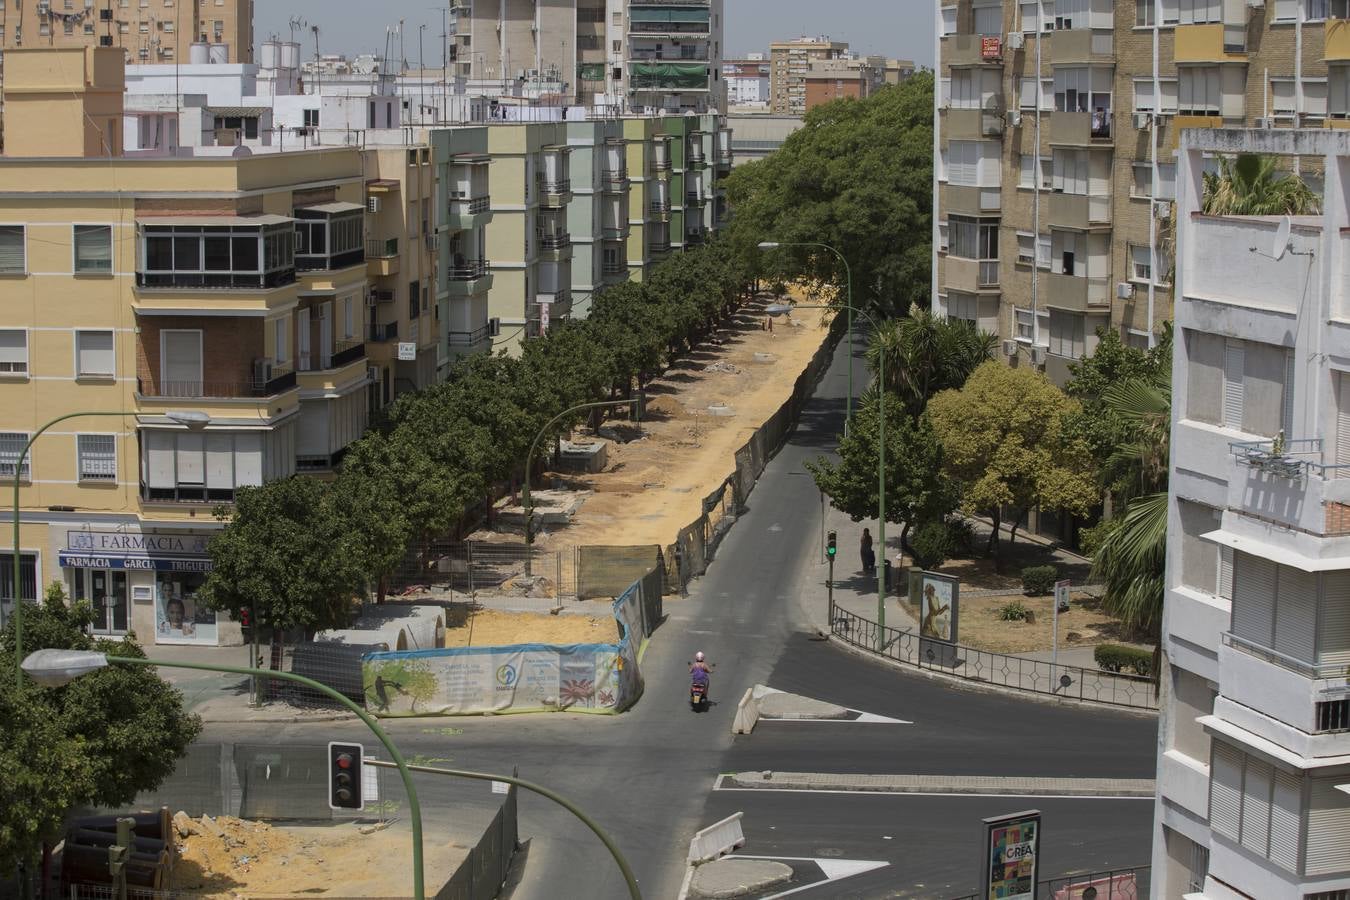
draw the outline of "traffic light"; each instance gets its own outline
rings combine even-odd
[[[332,809],[361,809],[364,805],[362,795],[362,777],[361,772],[363,748],[360,744],[329,742],[328,746],[330,798],[328,803]]]
[[[239,620],[242,627],[247,628],[251,626],[251,607],[241,607],[239,611]]]
[[[835,531],[829,531],[827,535],[826,554],[833,559],[837,552],[837,535]]]

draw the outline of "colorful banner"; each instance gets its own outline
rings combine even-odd
[[[986,835],[985,846],[984,897],[988,900],[1034,900],[1036,896],[1041,814],[1037,809],[1005,816],[983,819]]]

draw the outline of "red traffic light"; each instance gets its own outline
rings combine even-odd
[[[360,744],[330,742],[328,746],[329,806],[334,809],[361,810],[363,805],[361,769],[363,749]]]
[[[351,768],[353,761],[350,754],[343,753],[336,756],[335,763],[340,769],[347,769]]]

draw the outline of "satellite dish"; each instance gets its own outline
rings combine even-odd
[[[1276,233],[1272,255],[1276,261],[1280,260],[1291,247],[1291,218],[1286,214],[1282,219]]]

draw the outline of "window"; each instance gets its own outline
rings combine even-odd
[[[978,327],[978,299],[975,295],[957,292],[952,292],[948,295],[947,304],[947,319],[969,322],[972,326]]]
[[[1153,0],[1138,0],[1136,7],[1136,16],[1135,27],[1152,27],[1154,23],[1154,4]]]
[[[28,360],[27,331],[20,329],[1,329],[0,334],[0,376],[9,375],[25,375],[28,371]]]
[[[363,234],[364,222],[364,210],[360,208],[337,211],[315,208],[296,209],[296,269],[303,271],[339,269],[362,262],[364,258]]]
[[[1328,16],[1328,0],[1304,0],[1305,16],[1305,21],[1320,21],[1325,20]]]
[[[319,111],[316,107],[315,109],[303,109],[303,125],[307,128],[315,128],[319,127]]]
[[[277,318],[273,324],[273,358],[275,363],[280,364],[285,363],[289,357],[287,335],[287,323],[285,318]]]
[[[1194,115],[1216,115],[1220,114],[1221,88],[1219,66],[1180,66],[1179,70],[1178,85],[1178,113]]]
[[[955,69],[950,79],[950,91],[949,104],[952,108],[965,109],[987,109],[994,105],[996,96],[1000,89],[998,72],[979,69]]]
[[[1054,5],[1054,0],[1022,0],[1019,4],[1020,21],[1022,32],[1033,33],[1037,31],[1039,21],[1044,31],[1053,31],[1055,26]]]
[[[1017,240],[1017,263],[1020,265],[1032,265],[1035,260],[1035,234],[1026,232],[1017,232],[1016,236]]]
[[[1178,83],[1176,78],[1159,78],[1158,86],[1161,97],[1161,104],[1154,95],[1154,84],[1152,78],[1137,78],[1133,80],[1134,102],[1134,112],[1161,114],[1160,115],[1175,113],[1177,109]]]
[[[261,224],[233,222],[224,216],[218,225],[141,225],[141,255],[137,278],[138,287],[271,288],[293,283],[295,279],[295,227],[289,219]]]
[[[116,451],[116,439],[115,435],[93,434],[79,434],[77,439],[79,470],[79,480],[84,481],[117,481]]]
[[[1222,7],[1220,0],[1178,0],[1178,23],[1183,25],[1190,24],[1216,23],[1221,21]]]
[[[1000,144],[993,141],[950,141],[948,151],[948,180],[951,185],[963,186],[999,187],[1001,183],[1001,168],[999,154]]]
[[[1129,244],[1130,264],[1130,280],[1147,284],[1152,279],[1152,264],[1150,248],[1146,245]]]
[[[1304,829],[1302,804],[1303,777],[1275,766],[1263,758],[1249,755],[1229,744],[1216,739],[1212,747],[1210,798],[1211,828],[1217,833],[1242,845],[1245,849],[1290,871],[1298,870],[1299,850],[1308,834],[1314,833],[1313,817],[1309,815],[1307,833]],[[1350,812],[1350,808],[1338,801],[1338,805]],[[1307,870],[1311,874],[1315,869],[1310,863]]]
[[[25,228],[21,225],[0,225],[0,274],[23,274],[26,270],[25,261]]]
[[[942,28],[941,33],[943,36],[952,35],[957,33],[957,8],[954,4],[950,6],[943,6],[941,9],[941,24]],[[621,52],[621,46],[618,46],[620,42],[616,41],[615,52]]]
[[[953,256],[974,259],[997,259],[998,233],[998,220],[984,220],[952,215],[949,219],[949,226],[951,230],[949,254]]]
[[[1328,116],[1334,118],[1350,118],[1350,66],[1342,65],[1328,65]],[[1345,1],[1350,4],[1350,0]]]
[[[1053,153],[1053,189],[1057,192],[1084,196],[1088,194],[1090,151],[1055,149]]]
[[[948,253],[949,245],[949,223],[942,220],[939,224],[939,252]]]
[[[262,434],[246,432],[186,432],[143,430],[141,434],[142,492],[146,500],[197,502],[232,501],[236,487],[262,484],[264,460]],[[286,449],[281,441],[273,451]],[[278,463],[274,456],[272,463],[274,470]]]
[[[1036,263],[1038,268],[1043,269],[1049,269],[1051,264],[1052,246],[1051,236],[1047,233],[1038,235],[1037,240],[1037,258]]]
[[[1054,309],[1049,311],[1049,353],[1069,359],[1081,359],[1085,351],[1085,315]]]
[[[986,36],[1001,36],[1003,32],[1003,17],[1001,4],[997,0],[991,5],[985,0],[985,5],[976,5],[973,10],[973,22],[975,34]]]
[[[1037,157],[1030,155],[1022,155],[1019,161],[1019,188],[1032,189],[1036,186],[1034,182]],[[1053,189],[1053,161],[1051,157],[1039,157],[1040,187],[1043,191]]]
[[[419,317],[420,310],[419,305],[421,293],[418,281],[413,281],[409,283],[408,295],[409,299],[409,318],[414,320]]]
[[[106,274],[112,272],[112,226],[90,225],[74,225],[73,230],[74,260],[74,272],[79,273],[89,273]]]
[[[1027,309],[1014,308],[1013,315],[1014,334],[1016,339],[1021,342],[1030,343],[1035,339],[1035,317],[1031,310]]]
[[[1185,339],[1190,368],[1186,418],[1236,429],[1252,434],[1273,437],[1281,430],[1292,431],[1292,398],[1286,396],[1286,385],[1292,385],[1293,351],[1275,345],[1226,338],[1188,329]]]
[[[77,364],[76,373],[78,377],[114,377],[115,370],[114,332],[109,330],[78,330],[75,334]]]
[[[23,600],[37,601],[37,557],[36,553],[20,552],[20,590]],[[0,599],[12,604],[14,583],[13,555],[12,548],[9,552],[0,554]]]
[[[1113,79],[1112,70],[1106,67],[1056,66],[1053,79],[1055,110],[1062,112],[1111,112]]]
[[[29,439],[29,435],[25,433],[0,433],[0,477],[12,480],[15,474],[15,467]],[[29,480],[31,476],[31,455],[26,455],[23,460],[20,475],[22,480]]]

